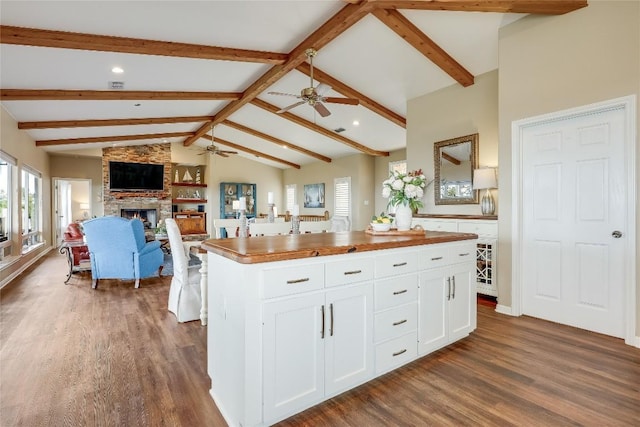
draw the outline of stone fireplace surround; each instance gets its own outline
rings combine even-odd
[[[156,211],[155,225],[148,218],[145,227],[154,228],[159,221],[172,217],[171,186],[171,146],[168,142],[163,144],[143,145],[124,147],[116,147],[102,148],[102,162],[104,215],[122,216],[122,210],[143,210],[152,209]],[[109,190],[109,161],[164,164],[164,190],[160,191],[138,192],[113,192]]]

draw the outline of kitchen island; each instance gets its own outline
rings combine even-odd
[[[475,267],[475,234],[426,231],[396,235],[374,235],[363,232],[349,232],[207,240],[201,246],[209,251],[207,370],[212,382],[210,393],[230,426],[255,426],[270,425],[427,354],[466,336],[476,328]]]

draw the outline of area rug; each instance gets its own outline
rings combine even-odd
[[[173,276],[173,262],[171,254],[164,254],[164,259],[163,268],[161,272],[161,276]],[[190,253],[189,266],[200,265],[201,263],[200,259],[196,256]]]

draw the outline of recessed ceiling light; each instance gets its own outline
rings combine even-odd
[[[357,126],[361,123],[357,120],[355,120],[351,123],[355,126]]]
[[[135,107],[138,107],[142,105],[139,103],[134,104]]]
[[[289,147],[286,145],[282,145],[283,148],[286,149]]]
[[[124,72],[123,68],[116,66],[117,67],[113,67],[111,71],[114,73],[119,74],[123,73]]]

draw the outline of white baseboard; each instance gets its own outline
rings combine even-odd
[[[513,316],[512,310],[511,307],[503,305],[498,304],[496,307],[495,311],[498,313],[507,315],[512,316]]]
[[[0,289],[2,289],[5,285],[9,284],[12,280],[22,273],[29,267],[49,252],[55,248],[50,246],[40,252],[17,270],[8,276],[0,282]]]
[[[635,336],[630,342],[626,341],[624,342],[627,344],[634,347],[639,348],[640,348],[640,336]]]

